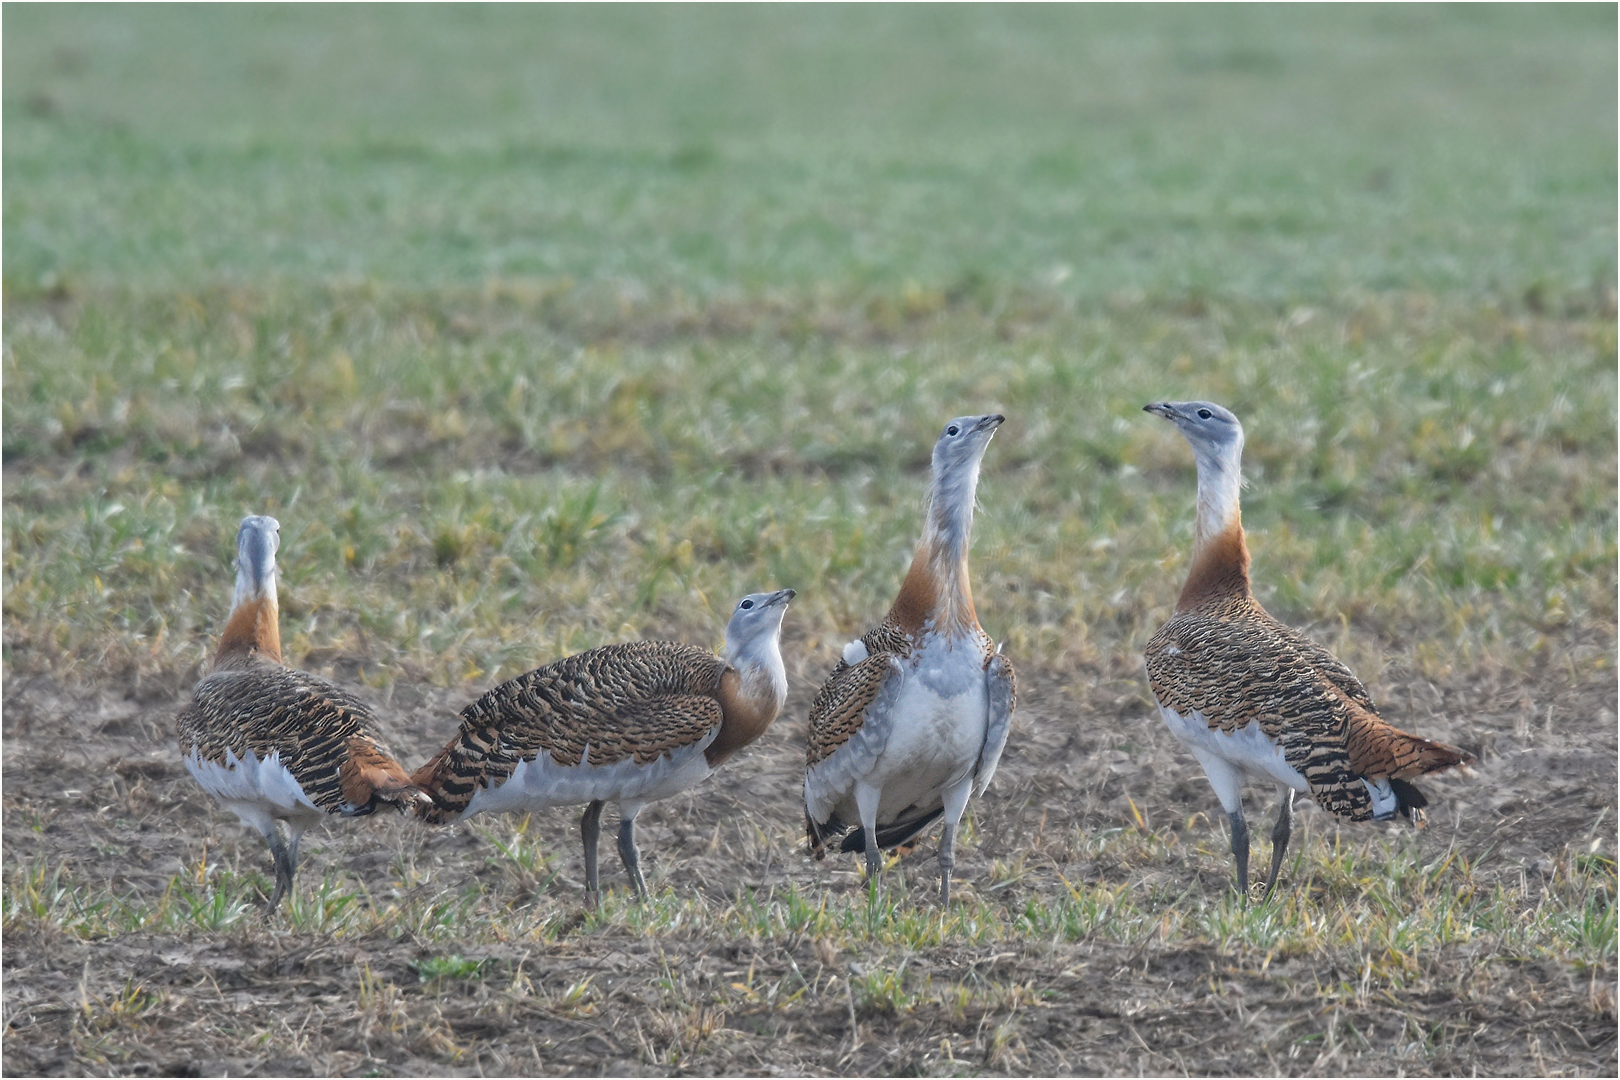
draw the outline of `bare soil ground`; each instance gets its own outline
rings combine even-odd
[[[620,923],[451,946],[399,930],[354,936],[295,933],[251,915],[239,928],[82,940],[27,921],[12,922],[4,946],[4,1070],[7,1075],[533,1074],[1358,1073],[1616,1075],[1613,966],[1579,970],[1558,960],[1496,961],[1463,944],[1424,958],[1424,975],[1391,985],[1322,957],[1233,955],[1205,942],[1089,940],[922,948],[904,958],[909,985],[980,985],[957,1009],[926,998],[910,1009],[859,1008],[850,982],[870,959],[805,935],[648,934]],[[1157,725],[1140,672],[1122,661],[1109,670],[1024,670],[1017,725],[993,790],[971,808],[976,829],[958,856],[964,895],[1060,894],[1067,883],[1171,882],[1210,895],[1227,886],[1224,836],[1206,780]],[[1614,851],[1617,749],[1614,668],[1577,675],[1549,649],[1546,665],[1518,682],[1476,671],[1432,683],[1393,663],[1375,690],[1392,720],[1479,752],[1477,775],[1426,783],[1433,806],[1428,830],[1338,825],[1307,805],[1296,844],[1372,844],[1377,859],[1415,846],[1424,863],[1461,850],[1486,884],[1532,885],[1570,852]],[[12,678],[4,686],[4,846],[8,873],[43,860],[69,868],[74,880],[153,901],[206,858],[269,874],[265,844],[208,801],[185,773],[172,742],[172,719],[188,687]],[[644,811],[639,832],[651,886],[727,908],[744,889],[792,885],[811,896],[859,889],[852,859],[816,864],[796,846],[804,717],[825,658],[789,641],[792,700],[768,736],[696,791]],[[419,889],[450,895],[475,879],[546,911],[578,911],[581,874],[576,811],[537,814],[531,829],[548,843],[555,877],[526,896],[495,865],[491,841],[467,825],[437,832],[397,819],[334,823],[307,836],[299,889],[345,873],[374,884],[378,904],[407,864]],[[399,756],[417,762],[446,739],[455,710],[479,689],[419,691],[401,677],[390,692],[360,691],[388,710]],[[1133,805],[1150,828],[1172,828],[1186,839],[1147,873],[1085,854],[1084,835],[1134,824]],[[932,840],[887,874],[915,906],[933,905]],[[481,978],[420,981],[416,964],[451,951],[483,962]],[[1257,863],[1264,864],[1271,806],[1250,794]],[[739,986],[800,988],[773,1003],[738,992]],[[150,996],[123,1020],[111,1006],[134,987]],[[622,890],[624,874],[606,846],[603,881]],[[993,877],[992,862],[1023,857],[1020,873]],[[353,685],[354,662],[337,657],[335,676]],[[1339,983],[1361,987],[1348,996],[1320,992]]]

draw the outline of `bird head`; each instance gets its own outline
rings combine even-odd
[[[970,475],[975,477],[988,444],[1005,417],[998,414],[957,417],[947,422],[939,437],[932,453],[932,468],[936,484],[942,479]]]
[[[779,634],[788,604],[797,594],[792,588],[774,592],[749,594],[740,599],[726,628],[726,649],[728,656],[736,657],[749,652],[763,644],[774,644]]]
[[[988,444],[1005,418],[998,414],[957,417],[945,424],[932,453],[932,483],[929,498],[930,532],[946,541],[948,547],[965,549],[972,516],[981,463]]]
[[[1189,443],[1201,465],[1207,462],[1219,468],[1229,461],[1240,457],[1244,441],[1243,426],[1234,414],[1220,405],[1204,401],[1154,403],[1144,406],[1144,410],[1167,419],[1174,423]]]
[[[262,597],[275,598],[277,573],[275,557],[279,546],[279,523],[275,518],[263,515],[249,515],[241,521],[237,539],[237,574],[235,604]]]

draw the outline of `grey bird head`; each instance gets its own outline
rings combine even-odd
[[[1204,401],[1152,403],[1143,407],[1145,411],[1164,417],[1174,423],[1190,444],[1201,469],[1211,468],[1219,472],[1240,459],[1244,441],[1243,427],[1234,414],[1220,405]]]
[[[750,653],[756,646],[774,643],[779,633],[788,604],[797,594],[792,588],[774,592],[748,594],[739,601],[727,626],[725,634],[727,654],[734,657]]]
[[[932,456],[932,470],[935,478],[955,476],[970,472],[975,476],[986,449],[997,428],[1004,422],[1005,417],[998,414],[980,416],[967,416],[955,418],[946,424],[937,441]]]
[[[275,518],[262,515],[249,515],[241,521],[237,539],[237,573],[235,603],[264,596],[275,597],[277,572],[275,558],[279,545],[279,523]]]
[[[738,603],[726,629],[725,658],[743,676],[745,683],[764,693],[773,701],[772,712],[779,710],[787,692],[787,678],[779,646],[781,625],[789,602],[797,595],[791,588],[771,593],[746,594]]]
[[[953,419],[946,424],[934,447],[932,458],[931,516],[934,526],[950,539],[964,541],[970,524],[981,463],[988,444],[1005,417],[997,414],[978,416],[966,416]]]

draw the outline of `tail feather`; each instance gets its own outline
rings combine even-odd
[[[417,806],[426,799],[423,793],[399,763],[382,748],[368,738],[358,737],[350,740],[347,756],[339,768],[339,785],[344,796],[344,816],[363,816],[374,812],[379,802],[391,804],[402,810]]]
[[[943,814],[943,806],[917,817],[878,826],[876,836],[878,848],[886,850],[904,846]],[[861,852],[865,850],[866,837],[864,828],[858,827],[845,835],[840,848],[842,852]]]
[[[432,793],[440,787],[446,774],[452,770],[450,759],[458,740],[453,740],[412,773],[410,777],[411,781],[425,792]]]
[[[842,826],[838,823],[836,818],[830,819],[827,824],[818,825],[806,810],[805,819],[806,834],[809,852],[818,860],[824,859],[827,852],[827,840],[842,830]]]
[[[1423,828],[1426,823],[1426,815],[1423,809],[1429,804],[1426,796],[1414,785],[1404,780],[1391,778],[1389,782],[1395,795],[1397,812],[1405,815],[1416,828]]]
[[[1474,761],[1473,755],[1459,748],[1413,735],[1395,728],[1372,714],[1359,711],[1351,716],[1347,749],[1351,767],[1370,780],[1386,780],[1396,799],[1395,812],[1406,816],[1417,829],[1425,827],[1427,798],[1411,781],[1418,777],[1455,769],[1467,770]]]
[[[413,783],[426,792],[432,789],[440,761],[443,756],[441,752],[412,773],[410,778]]]
[[[1347,748],[1352,769],[1362,776],[1404,781],[1454,768],[1466,768],[1474,762],[1474,756],[1459,748],[1422,738],[1397,729],[1370,713],[1358,711],[1351,717]]]
[[[412,808],[417,817],[430,824],[441,825],[454,821],[466,807],[477,786],[476,779],[466,774],[468,769],[457,767],[466,763],[456,754],[461,740],[458,736],[412,774],[410,779],[421,793],[421,798]]]

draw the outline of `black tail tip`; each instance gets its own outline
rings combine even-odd
[[[1406,816],[1417,828],[1422,828],[1426,822],[1426,815],[1423,809],[1429,804],[1426,796],[1414,785],[1406,781],[1392,778],[1389,782],[1396,799],[1397,812]]]
[[[943,806],[917,817],[879,826],[876,833],[877,847],[881,850],[890,850],[904,846],[943,814]],[[844,852],[864,852],[866,843],[865,827],[858,827],[844,836],[840,849]]]
[[[826,844],[826,835],[823,831],[824,828],[831,832],[831,823],[827,826],[818,826],[807,811],[805,818],[805,826],[808,850],[818,861],[824,859],[827,851]]]

